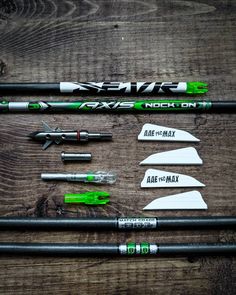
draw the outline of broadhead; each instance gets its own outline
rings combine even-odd
[[[54,134],[54,139],[53,137],[52,139],[53,133],[58,132],[60,131],[56,130],[55,130],[48,126],[47,123],[43,122],[42,122],[44,130],[45,131],[36,131],[29,134],[28,137],[29,137],[34,140],[42,142],[44,142],[43,147],[44,150],[48,148],[53,142],[57,143],[57,144],[61,142],[61,139],[59,133],[57,139]]]

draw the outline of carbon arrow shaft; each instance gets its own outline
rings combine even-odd
[[[62,82],[58,83],[0,83],[0,92],[5,94],[34,93],[51,93],[58,94],[62,93],[67,94],[89,94],[87,95],[96,94],[102,95],[117,94],[125,95],[128,94],[134,94],[132,95],[141,94],[147,95],[154,94],[176,94],[180,93],[193,94],[202,94],[207,92],[207,84],[200,82]]]
[[[48,101],[22,102],[14,102],[0,101],[0,113],[17,112],[41,113],[72,112],[84,112],[88,113],[99,112],[170,112],[236,112],[236,101],[216,101],[176,100],[170,100],[139,100],[119,101],[115,100],[105,101]]]
[[[212,216],[210,217],[111,217],[89,218],[48,218],[26,217],[0,217],[0,229],[10,229],[14,230],[19,229],[41,229],[39,230],[49,229],[83,230],[93,229],[94,230],[104,230],[102,229],[111,230],[151,230],[155,229],[159,230],[172,229],[177,229],[222,228],[236,228],[236,216]]]
[[[0,243],[0,254],[21,254],[28,255],[26,254],[35,255],[122,255],[128,256],[147,255],[154,255],[158,256],[163,254],[168,255],[185,254],[183,255],[198,254],[206,254],[210,255],[215,254],[231,254],[236,253],[236,243],[187,243],[165,244],[149,243],[145,242],[141,243],[134,243],[117,244],[85,244],[53,243]]]

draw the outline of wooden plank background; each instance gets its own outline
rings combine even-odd
[[[236,215],[235,194],[236,161],[235,114],[135,114],[113,115],[103,114],[85,115],[45,115],[3,114],[0,123],[0,216],[7,216],[95,216],[127,216],[144,215],[142,208],[154,198],[184,191],[179,189],[140,189],[140,183],[146,168],[137,164],[151,153],[187,146],[187,144],[171,143],[137,142],[137,136],[144,122],[185,129],[201,139],[200,143],[194,144],[205,164],[200,167],[161,167],[161,169],[184,173],[194,176],[207,185],[201,191],[209,207],[206,212],[186,212],[185,215]],[[2,0],[0,4],[0,82],[67,81],[111,80],[116,81],[169,81],[200,80],[208,82],[210,90],[206,97],[212,99],[235,99],[236,82],[235,77],[236,62],[235,21],[236,2],[232,1],[135,0],[131,1],[85,0],[80,1],[72,0]],[[235,294],[235,281],[236,261],[234,256],[210,257],[196,256],[192,257],[138,258],[77,258],[0,256],[0,294]],[[0,232],[0,241],[55,242],[113,242],[138,241],[162,242],[235,241],[235,231],[210,231],[144,232],[27,232]],[[95,190],[97,186],[66,183],[45,183],[40,180],[40,173],[48,171],[80,171],[93,170],[112,170],[117,172],[118,180],[115,185],[101,187],[111,193],[111,203],[107,206],[94,208],[63,205],[63,193]],[[113,132],[114,140],[110,143],[93,143],[83,146],[53,146],[43,152],[40,144],[30,141],[26,134],[41,128],[42,119],[54,127],[75,128]],[[61,150],[72,151],[89,151],[93,153],[92,164],[62,164],[59,158]],[[5,99],[19,100],[36,99],[40,97],[10,96]],[[181,216],[184,212],[158,212],[160,216],[170,215]],[[45,100],[51,100],[56,98],[48,95]],[[155,211],[144,216],[156,216]],[[55,99],[69,99],[63,96]]]

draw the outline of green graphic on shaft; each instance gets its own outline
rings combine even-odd
[[[187,82],[186,85],[187,83],[187,88],[186,93],[189,94],[203,94],[207,92],[208,92],[208,88],[207,90],[208,84],[201,82]]]
[[[0,111],[4,113],[4,112],[8,112],[9,110],[9,102],[7,101],[1,101],[0,104]]]
[[[79,109],[82,104],[82,102],[70,102],[72,103],[68,105],[68,110],[74,110]],[[85,111],[90,109],[91,108],[85,107],[83,107],[82,110]]]
[[[130,242],[131,243],[127,243],[127,253],[128,255],[132,255],[136,254],[136,243]]]
[[[140,244],[140,254],[142,255],[146,255],[150,253],[150,244],[146,242],[144,242]]]
[[[87,177],[87,181],[89,182],[93,182],[95,178],[95,176],[91,174],[88,174]]]
[[[41,109],[41,105],[39,103],[35,102],[36,103],[29,103],[28,105],[28,109],[31,110],[40,110]]]
[[[146,255],[150,254],[150,244],[146,242],[141,242],[143,243],[138,244],[131,242],[126,244],[127,248],[127,255]]]

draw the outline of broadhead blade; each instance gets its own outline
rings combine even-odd
[[[44,143],[44,144],[42,148],[43,148],[43,150],[47,149],[53,142],[54,141],[48,140]]]
[[[46,122],[42,121],[42,124],[45,132],[51,132],[55,130],[51,128]]]

